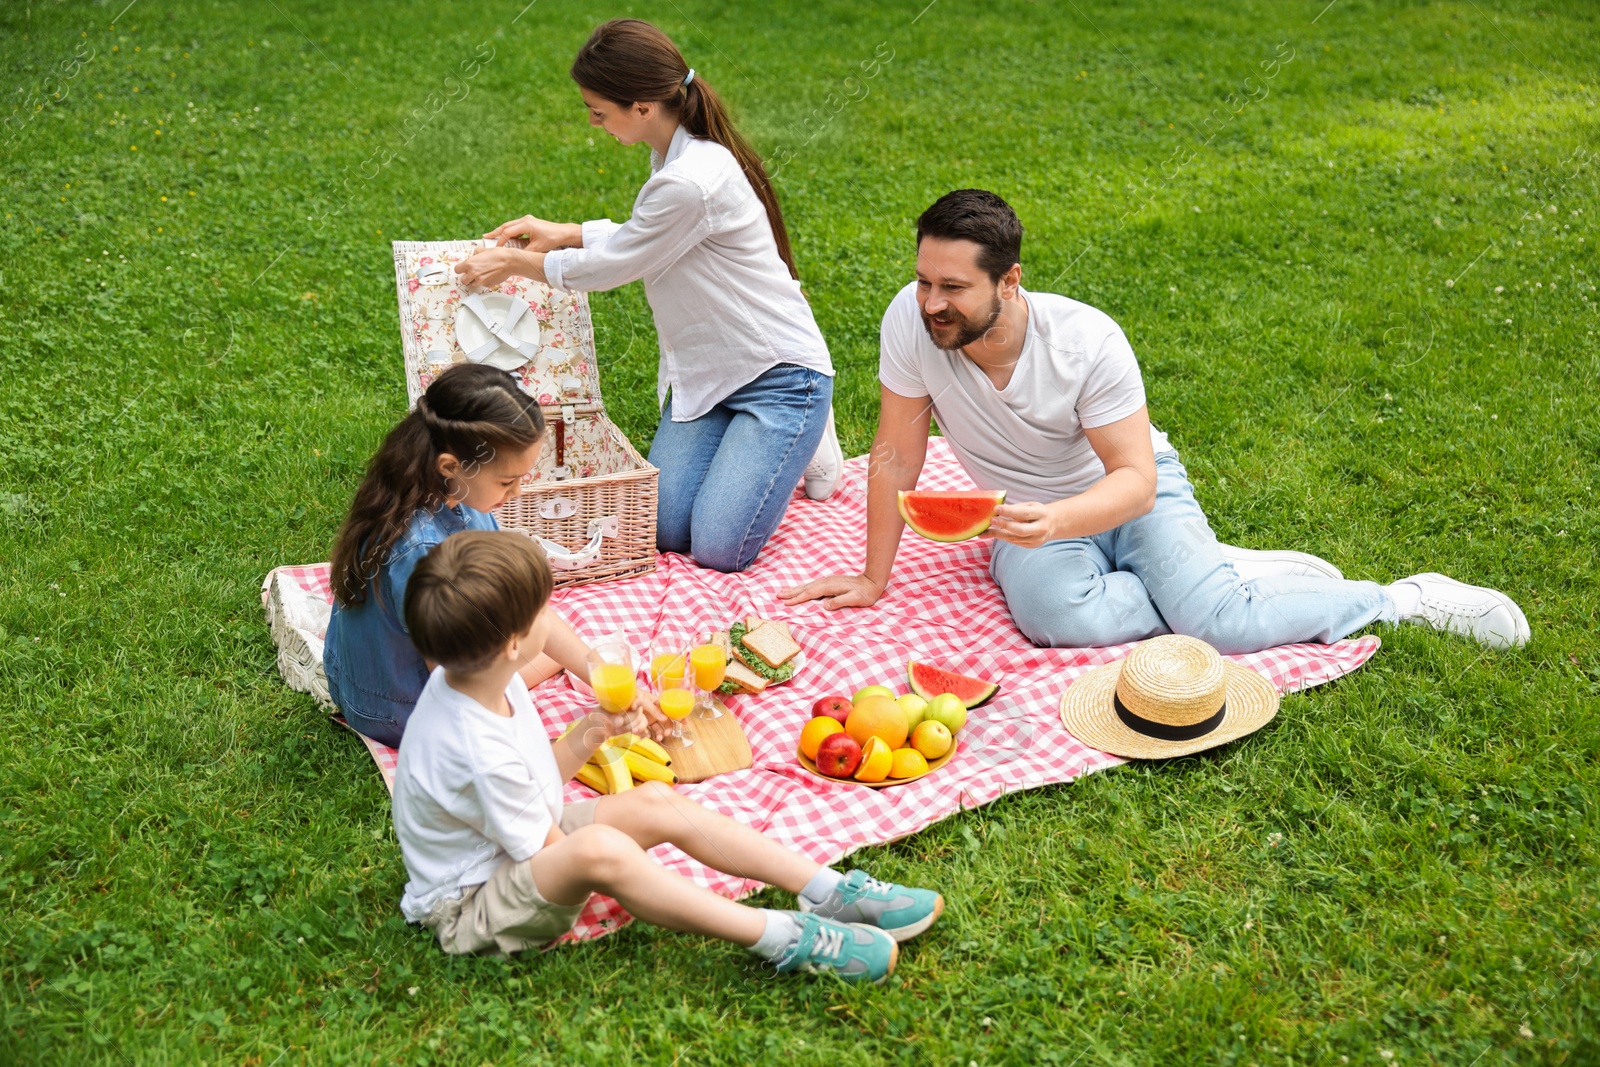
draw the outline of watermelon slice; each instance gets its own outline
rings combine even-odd
[[[898,498],[899,513],[910,528],[927,539],[947,543],[964,541],[978,536],[989,528],[997,507],[1005,501],[1005,491],[981,491],[900,491]]]
[[[911,660],[907,667],[908,684],[913,693],[927,701],[940,694],[947,693],[955,694],[970,709],[981,705],[993,697],[999,689],[999,684],[934,667]]]

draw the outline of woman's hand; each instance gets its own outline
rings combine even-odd
[[[510,277],[518,275],[535,276],[535,270],[528,261],[528,254],[515,248],[477,248],[464,259],[457,263],[454,269],[464,284],[489,288],[495,288]]]
[[[998,539],[1027,548],[1036,548],[1055,538],[1053,531],[1054,523],[1050,506],[1037,503],[1018,503],[999,506],[988,532]]]
[[[519,219],[508,221],[484,235],[485,240],[494,240],[499,248],[515,242],[517,247],[539,252],[546,252],[561,248],[581,246],[582,237],[581,226],[577,224],[562,224],[545,221],[530,215],[526,215]]]
[[[808,601],[822,599],[825,607],[831,610],[846,607],[871,607],[883,593],[883,587],[863,574],[836,574],[781,591],[779,596],[787,606],[794,606]]]

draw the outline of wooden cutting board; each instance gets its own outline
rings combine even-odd
[[[683,722],[685,731],[693,736],[696,742],[693,746],[682,748],[670,743],[665,745],[671,759],[671,767],[681,783],[697,783],[718,774],[749,768],[753,765],[752,751],[736,716],[731,713],[721,701],[717,700],[715,705],[725,713],[717,719],[703,719],[693,714]]]

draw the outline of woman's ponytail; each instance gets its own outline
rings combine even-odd
[[[760,157],[746,139],[736,129],[723,103],[715,92],[698,74],[683,88],[684,102],[679,121],[692,135],[713,141],[728,149],[739,163],[751,186],[765,208],[779,255],[787,267],[792,278],[798,280],[799,276],[777,198]]]
[[[336,538],[331,559],[331,584],[337,600],[346,607],[362,603],[372,582],[419,510],[437,508],[450,498],[450,489],[438,468],[438,457],[449,452],[469,467],[490,462],[499,451],[524,450],[541,440],[546,426],[538,401],[522,392],[508,373],[483,365],[468,363],[452,366],[439,375],[410,412],[389,433],[372,459]]]
[[[690,79],[690,70],[678,49],[662,30],[643,20],[622,18],[609,21],[596,28],[573,62],[570,74],[581,87],[624,106],[639,102],[659,102],[678,116],[679,122],[691,135],[719,143],[733,155],[765,208],[778,253],[793,279],[799,276],[777,198],[759,155],[735,127],[722,101],[698,72]]]

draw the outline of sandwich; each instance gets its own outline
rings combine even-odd
[[[754,668],[756,658],[773,670],[781,668],[798,654],[800,647],[787,632],[786,628],[780,630],[776,624],[764,621],[760,626],[748,629],[733,646],[734,655]]]
[[[719,691],[727,694],[761,692],[769,685],[785,682],[792,678],[796,668],[795,658],[801,650],[786,623],[751,616],[731,625],[726,633],[713,635],[713,640],[723,636],[731,655],[724,682]]]

